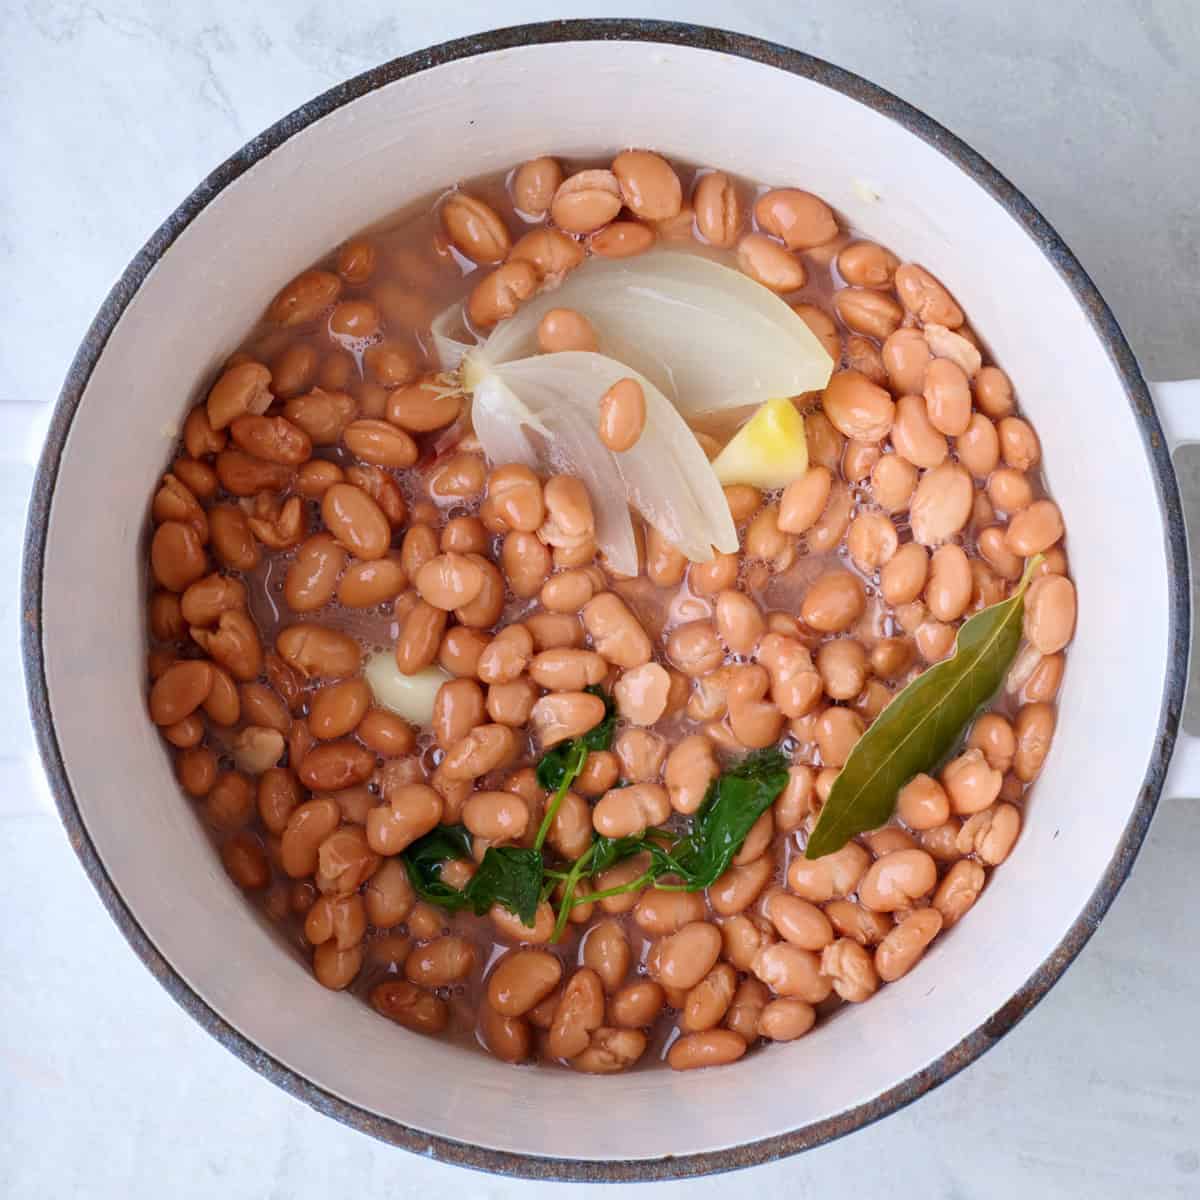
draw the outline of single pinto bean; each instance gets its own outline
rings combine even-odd
[[[555,192],[550,211],[555,224],[568,233],[577,234],[593,233],[614,218],[620,210],[622,202],[621,186],[617,176],[610,170],[592,169],[575,173],[563,181]]]
[[[944,928],[948,928],[958,921],[973,905],[984,886],[986,879],[984,868],[978,863],[968,859],[963,859],[953,865],[941,881],[932,900],[932,907],[942,916]]]
[[[825,1000],[832,991],[832,981],[820,971],[820,956],[786,942],[779,942],[760,950],[752,965],[753,974],[779,996],[797,998],[809,1004],[818,1004]]]
[[[440,937],[413,950],[405,962],[405,977],[411,982],[427,988],[439,988],[461,980],[469,974],[475,963],[476,952],[473,944],[462,936],[450,935]]]
[[[510,186],[514,204],[521,214],[533,219],[543,218],[548,212],[555,192],[563,178],[562,170],[555,158],[544,156],[523,163],[513,175]]]
[[[487,982],[487,1000],[494,1010],[504,1016],[513,1017],[523,1016],[557,987],[562,975],[562,965],[559,959],[547,951],[523,949],[510,951],[502,957],[491,972]]]
[[[454,246],[467,257],[478,263],[489,264],[503,262],[511,246],[511,239],[500,216],[485,202],[465,192],[455,190],[443,204],[440,213],[442,225]]]
[[[536,270],[539,280],[550,279],[560,279],[584,260],[585,250],[581,244],[558,229],[546,227],[529,232],[517,241],[510,254],[510,259],[529,262]]]
[[[662,824],[670,814],[671,808],[666,789],[656,784],[643,782],[607,792],[593,810],[593,825],[601,836],[617,838],[643,833],[648,827]]]
[[[1034,502],[1011,518],[1005,537],[1007,547],[1013,554],[1026,559],[1051,548],[1063,537],[1064,529],[1061,514],[1057,506],[1051,501],[1043,499]]]
[[[447,613],[419,599],[404,619],[395,645],[395,656],[398,668],[402,673],[412,675],[430,665],[436,657],[447,622]]]
[[[690,1033],[697,1033],[712,1029],[722,1021],[731,1005],[737,986],[737,972],[728,963],[718,962],[702,980],[687,992],[680,1021],[680,1028]]]
[[[804,250],[829,242],[838,235],[838,227],[832,211],[825,202],[813,194],[797,189],[772,189],[759,197],[754,206],[754,215],[758,225],[768,233],[781,239],[788,248]]]
[[[600,655],[592,651],[567,648],[561,648],[541,652],[533,657],[528,666],[529,675],[540,687],[553,691],[580,691],[587,687],[599,684],[608,674],[609,666]]]
[[[510,260],[476,284],[467,301],[467,311],[472,323],[482,329],[487,329],[504,319],[513,315],[524,301],[530,298],[536,290],[538,281],[537,272],[530,263],[519,260]]]
[[[879,387],[857,371],[843,370],[832,375],[822,396],[822,408],[834,427],[845,436],[859,441],[873,443],[881,441],[891,431],[896,412],[895,406],[884,388]]]
[[[960,816],[973,814],[990,806],[999,794],[1003,774],[989,765],[980,749],[968,749],[945,766],[941,773],[941,782],[950,800],[952,812]]]
[[[461,412],[463,401],[462,395],[441,385],[433,378],[426,379],[392,390],[388,396],[385,415],[389,422],[410,433],[431,432],[451,424]]]
[[[682,1071],[725,1065],[737,1060],[746,1052],[747,1042],[732,1030],[724,1029],[711,1029],[707,1031],[687,1034],[675,1041],[668,1052],[667,1059],[672,1069]]]
[[[670,677],[665,669],[654,663],[647,663],[623,673],[613,688],[613,696],[622,717],[636,725],[645,726],[653,725],[665,712],[670,688]]]
[[[712,171],[702,176],[696,185],[692,199],[695,215],[696,226],[705,240],[713,245],[724,248],[732,247],[735,243],[743,222],[742,206],[736,184],[723,171]]]
[[[207,567],[207,558],[199,537],[191,525],[169,521],[158,526],[152,539],[150,552],[152,572],[156,581],[168,591],[182,593],[205,574]]]
[[[849,287],[836,290],[833,297],[834,307],[843,323],[856,333],[868,335],[882,342],[899,328],[904,316],[904,310],[897,302],[885,293],[865,288]]]
[[[739,866],[732,866],[719,877],[708,889],[709,902],[714,912],[721,916],[730,916],[743,911],[755,901],[774,874],[774,862],[772,856],[765,854],[755,861]]]
[[[959,459],[977,479],[986,479],[997,466],[999,459],[999,442],[995,427],[989,419],[981,413],[976,412],[971,416],[966,431],[956,439],[955,446]]]
[[[899,328],[886,338],[880,355],[892,390],[900,396],[919,396],[922,392],[925,373],[932,356],[928,344],[919,330],[912,328]]]
[[[256,678],[263,669],[263,653],[256,626],[244,610],[227,610],[220,615],[215,629],[190,628],[191,637],[207,654],[223,667],[239,682],[247,682]]]
[[[1076,614],[1076,598],[1074,585],[1063,575],[1046,575],[1034,580],[1025,596],[1024,633],[1029,642],[1045,655],[1053,654],[1063,649],[1071,639],[1074,629]]]
[[[189,716],[206,701],[214,682],[214,669],[210,663],[202,660],[177,661],[167,668],[155,681],[150,695],[149,706],[152,720],[159,726],[173,725]]]
[[[591,235],[588,240],[588,247],[594,255],[609,258],[620,258],[631,257],[647,252],[655,243],[655,233],[652,228],[638,221],[615,221]]]
[[[229,492],[239,497],[253,497],[264,491],[269,492],[279,491],[289,486],[294,472],[288,466],[253,457],[240,450],[226,450],[217,456],[215,467],[221,485]]]
[[[847,548],[854,563],[863,573],[871,573],[888,562],[896,552],[899,544],[899,535],[891,519],[884,514],[877,512],[860,512],[850,524],[847,540]]]
[[[974,581],[967,556],[960,546],[949,544],[938,547],[932,556],[929,578],[925,591],[925,601],[930,611],[939,621],[953,622],[963,615],[971,601]]]
[[[955,330],[963,324],[964,318],[962,311],[941,283],[931,274],[923,268],[914,264],[903,264],[895,271],[895,287],[904,307],[924,324],[933,322]]]
[[[805,593],[801,608],[801,617],[809,627],[824,633],[837,633],[845,631],[861,616],[865,608],[865,594],[862,583],[854,576],[844,571],[832,571],[818,577]]]
[[[342,678],[356,674],[361,664],[361,651],[357,643],[347,635],[314,623],[302,622],[281,630],[276,640],[276,649],[281,658],[306,678]]]
[[[876,911],[887,912],[908,907],[911,902],[929,893],[937,882],[936,864],[929,854],[920,850],[900,850],[883,856],[869,868],[859,887],[860,898],[863,904]]]
[[[372,809],[367,813],[366,832],[368,844],[374,852],[387,856],[395,855],[436,826],[443,817],[443,801],[433,788],[417,783],[408,783],[386,790],[387,804]]]
[[[589,321],[580,313],[572,309],[556,308],[548,311],[539,322],[537,333],[539,348],[544,354],[567,351],[584,351],[595,352],[598,347],[596,335]]]
[[[346,565],[347,557],[345,550],[328,533],[320,533],[312,536],[301,544],[288,567],[284,583],[284,598],[289,608],[297,612],[312,612],[322,607],[331,600],[337,588],[339,575]]]
[[[530,823],[529,807],[520,797],[508,792],[483,791],[474,793],[464,806],[462,813],[462,822],[474,836],[483,838],[492,843],[519,841],[524,835]]]
[[[897,800],[897,813],[907,826],[918,831],[931,829],[947,821],[950,814],[950,800],[942,786],[927,774],[918,774],[900,790]]]
[[[781,998],[771,1001],[762,1008],[755,1032],[759,1035],[774,1041],[791,1041],[806,1034],[816,1021],[816,1013],[811,1005],[802,1000],[794,998]]]
[[[680,181],[668,162],[660,156],[645,150],[628,150],[617,155],[612,164],[612,171],[619,183],[621,199],[634,214],[646,220],[655,221],[670,219],[679,213],[682,201]]]
[[[644,1028],[653,1023],[665,1004],[664,989],[657,983],[648,979],[625,985],[613,996],[609,1007],[610,1019],[614,1025],[627,1028]]]
[[[778,516],[778,528],[783,532],[795,534],[805,533],[818,520],[825,508],[830,496],[834,476],[828,468],[814,464],[801,476],[788,485],[781,498]]]
[[[933,427],[946,436],[958,437],[966,433],[970,424],[972,411],[970,390],[967,378],[962,369],[949,359],[936,358],[928,364],[925,375],[923,392],[929,419]]]
[[[543,751],[562,741],[577,737],[593,728],[603,720],[605,708],[603,700],[593,694],[584,692],[558,692],[543,697],[535,703],[530,717]]]
[[[1002,458],[1007,466],[1026,473],[1040,461],[1040,445],[1036,433],[1027,422],[1017,417],[1007,416],[1000,420],[997,427]]]
[[[417,461],[418,453],[416,444],[407,433],[385,420],[365,419],[351,422],[343,431],[342,438],[347,449],[358,458],[374,465],[391,468],[409,468]]]
[[[210,428],[215,431],[223,430],[237,418],[246,414],[262,414],[269,408],[273,398],[270,390],[271,374],[267,367],[259,363],[247,362],[232,367],[225,371],[214,385],[207,398],[207,417]]]
[[[338,483],[326,490],[322,499],[322,518],[336,540],[359,559],[380,559],[386,553],[391,539],[391,530],[386,517],[374,500],[364,491],[349,484]]]
[[[522,1018],[503,1017],[495,1012],[484,1002],[479,1009],[478,1033],[488,1051],[503,1062],[518,1063],[530,1058],[533,1046],[533,1037],[529,1022]]]
[[[597,652],[610,662],[624,670],[643,665],[650,660],[652,652],[651,642],[645,631],[622,599],[614,592],[603,592],[586,603],[582,611],[583,622]]]
[[[374,754],[356,743],[346,740],[326,742],[313,748],[305,755],[298,768],[299,777],[302,783],[310,789],[327,792],[349,787],[366,782],[374,772],[376,763]]]
[[[844,279],[852,286],[885,289],[891,287],[899,261],[892,253],[885,248],[869,241],[855,241],[846,246],[839,252],[836,260],[838,269]]]
[[[449,1009],[446,1002],[406,980],[388,979],[372,988],[369,998],[373,1007],[383,1015],[413,1031],[436,1035],[444,1030],[449,1019]]]
[[[846,897],[858,890],[860,881],[870,865],[870,855],[856,842],[849,842],[838,851],[815,860],[794,858],[788,868],[787,883],[792,892],[815,903]]]
[[[436,608],[447,611],[466,605],[476,598],[482,589],[484,580],[482,569],[476,560],[465,555],[452,552],[436,556],[422,566],[415,577],[414,583],[421,598]]]
[[[351,679],[323,687],[314,693],[310,702],[309,727],[317,738],[325,740],[343,737],[356,729],[370,707],[372,698],[370,689],[362,679]]]
[[[646,1050],[647,1038],[640,1030],[616,1028],[602,1026],[593,1032],[587,1049],[569,1061],[573,1069],[589,1073],[613,1073],[621,1071],[634,1064]]]
[[[910,520],[915,540],[925,546],[936,546],[950,539],[965,526],[970,515],[974,492],[970,475],[960,464],[952,462],[946,462],[926,472],[919,482],[910,507]]]
[[[432,724],[439,745],[446,751],[468,735],[473,728],[484,723],[485,702],[483,694],[478,684],[471,679],[461,678],[442,683],[435,698],[432,719]]]
[[[892,982],[906,974],[920,959],[928,945],[943,927],[943,916],[937,908],[928,907],[917,910],[894,927],[880,943],[875,952],[874,963],[880,978],[885,982]]]
[[[351,608],[373,608],[397,597],[408,585],[408,577],[398,557],[388,557],[380,559],[349,563],[337,584],[336,593],[340,603]]]
[[[698,809],[719,769],[711,742],[703,734],[693,734],[680,741],[670,752],[665,762],[664,775],[672,807],[679,812],[692,814]]]
[[[561,998],[557,1006],[547,1041],[547,1050],[556,1058],[572,1058],[584,1051],[589,1044],[591,1034],[603,1024],[605,1007],[603,985],[599,975],[587,966],[578,969],[564,987]]]
[[[628,451],[637,443],[645,427],[646,415],[645,397],[640,384],[635,379],[628,378],[620,380],[606,391],[600,402],[599,419],[599,437],[606,447],[615,452]]]
[[[694,677],[706,674],[719,666],[724,658],[724,650],[713,625],[706,621],[695,621],[676,627],[669,636],[666,649],[668,661],[686,675]]]
[[[849,1002],[858,1003],[866,1000],[877,991],[879,980],[872,957],[860,944],[849,938],[841,938],[824,948],[821,957],[821,972],[832,980],[834,989],[841,998]]]
[[[763,234],[751,233],[742,237],[737,246],[737,263],[742,272],[769,289],[778,293],[792,292],[804,287],[807,280],[807,273],[803,263],[784,247]]]
[[[817,906],[806,900],[779,890],[769,897],[765,906],[766,914],[782,938],[792,944],[809,951],[819,951],[833,941],[834,936],[832,927],[827,917]]]
[[[448,749],[439,768],[448,780],[474,779],[510,762],[516,753],[516,739],[512,730],[507,726],[496,724],[478,726]]]
[[[686,989],[694,987],[715,965],[721,950],[721,935],[716,926],[703,921],[690,922],[658,943],[657,978],[665,986]]]

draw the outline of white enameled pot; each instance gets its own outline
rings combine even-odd
[[[674,1176],[729,1168],[803,1149],[892,1111],[961,1068],[1012,1026],[1050,986],[1094,929],[1128,871],[1165,780],[1182,704],[1189,626],[1186,553],[1178,495],[1163,431],[1124,337],[1081,266],[1022,195],[947,131],[872,85],[795,51],[708,29],[640,22],[574,22],[502,31],[401,59],[339,87],[286,118],[219,169],[162,227],[116,286],[83,344],[59,401],[36,485],[25,560],[26,665],[35,726],[62,815],[86,869],[128,940],[175,997],[239,1056],[307,1102],[379,1137],[450,1161],[521,1174],[600,1179]],[[643,1070],[613,1078],[513,1067],[394,1027],[351,996],[328,992],[253,912],[223,872],[145,712],[143,567],[149,498],[184,413],[270,297],[297,270],[349,233],[450,182],[544,153],[589,154],[631,144],[812,190],[831,201],[846,222],[932,270],[954,293],[1011,377],[1042,442],[1049,485],[1065,516],[1080,606],[1054,743],[1016,849],[963,925],[937,942],[918,968],[864,1005],[847,1007],[800,1042],[769,1048],[715,1074]],[[1178,391],[1166,427],[1179,437],[1186,408]]]

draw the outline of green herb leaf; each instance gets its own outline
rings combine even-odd
[[[535,918],[543,881],[543,862],[539,850],[515,847],[489,847],[476,872],[465,888],[458,890],[440,879],[441,865],[450,860],[472,859],[471,834],[462,826],[439,826],[410,845],[401,855],[413,888],[423,900],[453,912],[469,908],[481,916],[495,903],[501,904],[530,926]]]
[[[571,739],[560,743],[545,753],[538,763],[535,773],[539,786],[547,791],[556,792],[562,783],[567,771],[569,759],[574,743]]]
[[[513,913],[527,926],[533,925],[541,898],[543,882],[543,858],[538,849],[505,846],[488,848],[476,872],[463,892],[476,915],[484,915],[496,902]]]
[[[597,835],[593,842],[590,861],[590,874],[594,876],[618,863],[650,848],[644,836],[631,835],[615,839]]]
[[[681,876],[683,890],[697,891],[709,886],[727,870],[753,825],[783,790],[788,781],[787,761],[778,749],[773,748],[749,754],[715,782],[693,821],[691,832],[668,851],[659,848],[656,857],[663,867]]]
[[[425,901],[455,912],[471,906],[466,892],[443,883],[440,878],[441,867],[447,861],[471,858],[471,835],[465,827],[459,826],[439,826],[408,846],[401,855],[414,890]]]
[[[959,628],[954,655],[921,673],[890,702],[856,744],[838,775],[806,847],[805,857],[813,860],[838,850],[854,835],[877,828],[891,817],[899,790],[917,774],[933,772],[957,745],[966,726],[1000,687],[1021,643],[1024,594],[1042,556],[1037,556],[1027,565],[1023,578],[1011,597],[976,614]]]

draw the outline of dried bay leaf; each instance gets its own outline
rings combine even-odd
[[[893,699],[858,741],[834,783],[805,849],[805,857],[812,860],[836,851],[856,835],[879,827],[892,816],[900,789],[917,774],[933,772],[958,743],[967,725],[1000,687],[1021,643],[1025,593],[1041,555],[1029,561],[1019,586],[1009,598],[974,615],[959,628],[954,654],[920,674]]]

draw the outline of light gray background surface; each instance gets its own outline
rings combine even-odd
[[[564,1196],[566,1187],[496,1180],[417,1159],[320,1118],[240,1065],[179,1011],[133,956],[100,907],[66,843],[34,759],[19,689],[15,584],[22,508],[31,477],[19,445],[0,445],[0,556],[3,560],[0,745],[0,1196],[50,1198],[420,1196],[427,1200]],[[489,26],[574,15],[630,15],[630,9],[562,3],[419,5],[381,0],[335,3],[0,0],[0,402],[51,401],[78,341],[111,283],[160,221],[210,169],[274,120],[330,85],[395,55]],[[1073,247],[1111,302],[1151,378],[1200,377],[1200,150],[1200,6],[1189,0],[844,0],[836,5],[711,2],[642,5],[637,15],[692,19],[784,41],[875,79],[961,134],[1028,193]],[[924,1200],[1200,1195],[1200,1039],[1196,1034],[1196,982],[1200,945],[1194,902],[1200,831],[1198,801],[1164,800],[1133,876],[1103,927],[1051,996],[989,1055],[935,1093],[879,1125],[799,1158],[722,1179],[647,1188],[656,1197],[920,1196]]]

